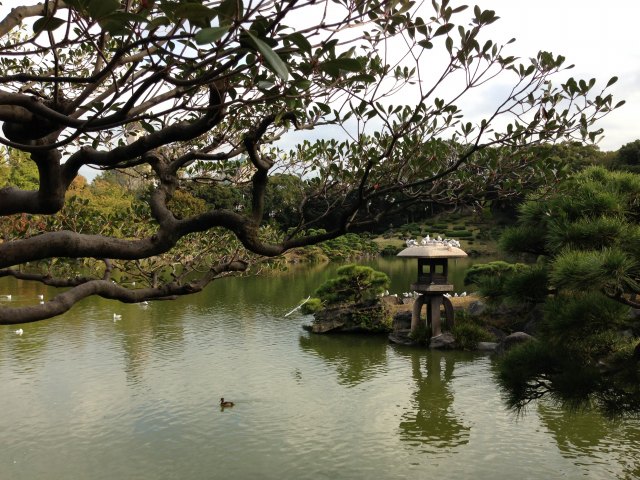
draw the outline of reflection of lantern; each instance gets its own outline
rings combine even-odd
[[[416,283],[411,284],[411,290],[419,294],[415,301],[412,314],[411,333],[416,334],[419,326],[422,305],[427,304],[427,328],[430,324],[433,337],[441,334],[440,306],[444,303],[445,309],[445,314],[450,327],[453,323],[453,308],[449,299],[443,293],[453,292],[453,285],[448,283],[448,258],[467,257],[466,253],[459,248],[449,245],[445,242],[433,241],[426,245],[414,245],[406,248],[397,254],[400,258],[418,258],[418,274]]]

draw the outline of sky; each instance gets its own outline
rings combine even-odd
[[[478,0],[466,3],[471,6],[476,4],[485,9],[495,10],[500,19],[490,26],[491,37],[497,40],[507,41],[511,38],[516,38],[516,42],[510,46],[510,54],[531,58],[541,49],[565,56],[567,65],[576,64],[568,73],[575,78],[594,78],[603,86],[613,75],[620,78],[611,89],[615,103],[619,100],[625,100],[626,104],[600,121],[605,137],[598,145],[603,151],[616,150],[625,144],[640,138],[640,39],[638,34],[640,15],[640,1],[634,0],[547,0],[525,1],[521,0]],[[465,3],[453,0],[451,4],[456,5]]]
[[[483,9],[495,10],[500,19],[486,29],[487,37],[503,44],[513,37],[517,41],[508,47],[508,54],[526,58],[535,56],[539,50],[546,50],[566,57],[566,64],[576,64],[566,75],[578,78],[596,78],[602,87],[614,75],[620,78],[611,90],[615,102],[625,100],[626,104],[603,119],[598,125],[605,129],[604,137],[599,145],[602,150],[616,150],[625,144],[640,138],[640,42],[637,35],[640,16],[640,1],[636,0],[552,0],[477,0],[469,2],[462,0],[450,0],[451,7],[466,4],[472,7],[477,4]],[[0,1],[0,13],[2,17],[14,6],[33,3],[14,0]],[[470,104],[477,112],[465,110],[467,114],[479,113],[488,100],[478,97]],[[496,82],[495,91],[499,93],[500,83]],[[299,140],[295,134],[291,140]]]

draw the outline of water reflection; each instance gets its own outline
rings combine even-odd
[[[322,478],[368,479],[425,478],[446,473],[449,477],[503,480],[514,478],[639,478],[640,422],[626,421],[616,424],[586,411],[569,417],[565,411],[542,404],[517,422],[505,409],[491,376],[490,359],[459,352],[432,352],[387,345],[385,337],[323,336],[300,332],[301,316],[282,317],[336,270],[312,268],[273,278],[227,279],[217,282],[201,294],[171,302],[152,302],[147,309],[94,298],[86,300],[62,317],[26,326],[22,338],[12,333],[17,327],[0,328],[0,383],[4,399],[0,417],[0,477],[13,479],[114,478],[164,479],[187,478],[251,478],[316,480]],[[415,273],[412,262],[382,260],[378,267],[387,270],[398,284],[408,285]],[[21,291],[17,283],[3,282],[19,298],[37,298],[37,290]],[[221,395],[237,402],[235,407],[221,414],[218,403]],[[113,322],[112,313],[122,314],[122,321]]]
[[[539,402],[536,409],[542,423],[552,435],[563,457],[573,460],[576,465],[582,465],[585,457],[590,458],[603,470],[603,474],[611,478],[640,478],[640,456],[628,456],[629,451],[640,452],[640,421],[634,420],[615,421],[604,417],[599,412],[591,410],[585,410],[577,412],[570,412],[544,402]],[[611,462],[611,457],[617,457],[617,462]],[[620,443],[620,438],[624,438],[624,444]],[[591,470],[596,470],[592,465]]]
[[[385,336],[371,337],[358,335],[342,334],[326,335],[306,334],[301,336],[299,341],[301,349],[305,352],[310,353],[320,358],[330,366],[336,369],[339,384],[352,387],[367,381],[387,370],[387,341]]]
[[[455,447],[467,444],[469,440],[470,427],[465,425],[460,417],[453,410],[454,396],[450,387],[457,358],[449,353],[436,351],[422,352],[414,350],[407,352],[411,365],[412,376],[415,386],[411,402],[412,409],[403,413],[400,425],[400,438],[413,446],[420,447],[423,452],[442,454]]]
[[[184,350],[185,338],[183,320],[180,315],[172,315],[168,317],[160,313],[161,307],[152,310],[139,308],[136,318],[119,322],[115,325],[115,329],[120,333],[119,338],[123,354],[124,368],[129,384],[139,384],[142,380],[147,369],[152,367],[152,363],[157,360],[155,353],[158,352],[161,356],[163,351],[170,356],[181,355]]]

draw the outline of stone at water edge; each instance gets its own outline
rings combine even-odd
[[[380,302],[375,302],[371,303],[354,304],[331,307],[324,309],[314,313],[314,319],[309,329],[314,333],[345,332],[364,333],[388,333],[391,329],[391,320],[390,315],[386,306]]]
[[[429,345],[429,349],[447,350],[456,348],[456,344],[455,339],[452,334],[448,332],[445,332],[435,337],[431,337]]]
[[[497,353],[503,353],[507,351],[515,345],[523,343],[530,341],[537,341],[534,337],[524,332],[514,332],[503,339],[499,344],[496,350]]]

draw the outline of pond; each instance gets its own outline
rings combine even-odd
[[[218,280],[201,294],[171,302],[155,302],[146,307],[95,299],[86,300],[61,318],[23,326],[23,336],[14,334],[16,327],[0,327],[0,382],[2,394],[0,417],[0,477],[4,479],[257,479],[390,479],[427,478],[435,474],[451,478],[508,479],[570,478],[640,478],[640,421],[631,420],[612,422],[593,412],[570,413],[541,401],[519,418],[505,408],[493,376],[492,359],[486,355],[457,352],[441,353],[390,345],[384,337],[313,336],[300,328],[309,319],[298,314],[283,317],[335,270],[335,266],[302,267],[284,276]],[[402,292],[414,277],[413,263],[395,259],[371,261],[392,275],[392,291]],[[38,294],[53,295],[53,290],[4,279],[0,284],[0,294],[12,293],[14,304],[36,303]],[[221,410],[218,404],[221,396],[233,401],[236,406]],[[455,279],[459,290],[463,263],[459,263]],[[113,313],[121,314],[123,319],[113,322]]]

